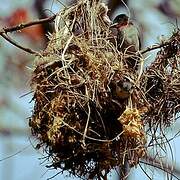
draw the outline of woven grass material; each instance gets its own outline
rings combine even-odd
[[[171,38],[167,40],[167,46],[165,46],[158,52],[155,60],[147,70],[142,76],[141,83],[141,87],[144,88],[145,95],[147,102],[149,105],[149,111],[145,113],[144,122],[157,132],[157,126],[161,126],[161,128],[170,126],[172,122],[176,119],[177,115],[180,111],[180,29],[175,29]]]
[[[88,178],[104,178],[109,171],[117,166],[123,167],[126,161],[133,166],[138,164],[139,160],[146,154],[146,139],[144,129],[144,123],[154,125],[151,120],[155,115],[160,118],[156,108],[154,108],[154,102],[157,97],[152,95],[150,90],[146,93],[148,88],[157,76],[155,65],[162,66],[158,59],[164,59],[166,55],[157,56],[155,63],[143,74],[135,72],[129,69],[123,54],[117,50],[116,46],[111,42],[112,38],[107,15],[107,8],[102,2],[84,0],[60,12],[55,21],[55,33],[50,36],[50,40],[48,46],[42,54],[42,56],[37,57],[31,82],[32,88],[35,92],[33,98],[35,102],[33,113],[29,123],[32,133],[39,141],[37,147],[43,147],[48,154],[51,163],[48,167],[60,168],[61,171],[67,171],[76,176]],[[157,83],[154,91],[160,92],[161,103],[167,106],[169,97],[164,89]],[[129,82],[133,85],[127,96],[123,97],[117,90],[122,83]],[[172,67],[173,71],[173,83],[167,87],[173,89],[176,83],[179,83],[179,74],[176,70],[180,66]],[[179,101],[177,98],[173,106],[173,111],[168,113],[171,115],[177,111],[177,104]],[[179,97],[179,89],[178,92],[170,95],[171,99]],[[164,81],[164,75],[166,82],[168,76],[165,74],[159,78]],[[172,64],[167,56],[167,63],[169,67]],[[175,52],[172,58],[176,61],[177,52]],[[158,98],[157,106],[161,105]],[[164,110],[158,109],[163,115]],[[161,52],[167,51],[164,47]],[[172,38],[170,41],[178,41]],[[165,70],[157,70],[163,73]],[[168,123],[165,119],[164,124]],[[159,124],[163,122],[158,120]]]

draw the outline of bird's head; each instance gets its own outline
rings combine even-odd
[[[128,24],[129,18],[126,14],[121,14],[117,16],[116,16],[114,20],[113,19],[113,24],[110,26],[113,28],[119,28],[123,26],[126,26]]]

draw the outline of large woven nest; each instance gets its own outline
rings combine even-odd
[[[30,120],[30,125],[33,135],[37,137],[39,141],[37,147],[43,147],[48,154],[48,158],[52,163],[49,167],[59,168],[62,172],[67,171],[76,176],[88,178],[104,178],[110,170],[118,166],[123,167],[127,162],[134,167],[139,161],[146,153],[146,139],[144,129],[144,125],[149,125],[148,127],[153,128],[160,125],[168,125],[172,122],[173,115],[179,111],[180,96],[179,85],[180,81],[179,74],[179,64],[178,60],[179,50],[178,44],[180,35],[179,32],[173,35],[169,41],[170,43],[159,52],[155,61],[144,74],[134,72],[128,65],[124,54],[117,50],[116,45],[113,43],[106,14],[107,10],[102,2],[84,0],[60,12],[55,21],[55,33],[50,36],[50,40],[48,46],[41,56],[37,57],[32,78],[32,88],[35,92],[33,98],[35,102],[33,114]],[[123,83],[130,83],[132,86],[126,95],[122,95],[118,90]],[[133,55],[135,59],[140,57]]]

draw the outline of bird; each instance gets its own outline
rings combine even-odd
[[[135,55],[141,48],[140,35],[137,27],[136,26],[130,19],[126,14],[120,14],[116,16],[112,23],[110,27],[113,28],[115,28],[117,31],[117,35],[116,39],[117,43],[117,49],[123,53],[127,55]],[[138,63],[139,57],[137,56],[132,57],[127,59],[127,63],[130,68],[137,69],[138,67]]]
[[[117,97],[119,97],[121,99],[127,99],[130,95],[131,90],[132,88],[132,84],[129,82],[128,82],[124,81],[126,82],[123,82],[119,83],[121,82],[116,83],[116,93]]]
[[[117,99],[125,100],[129,98],[129,97],[132,92],[133,88],[133,84],[126,78],[121,78],[123,79],[115,79],[111,82],[110,87],[112,91],[112,96],[116,98]]]

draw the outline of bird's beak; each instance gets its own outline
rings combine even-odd
[[[118,24],[119,23],[115,23],[111,24],[110,28],[116,28]]]

